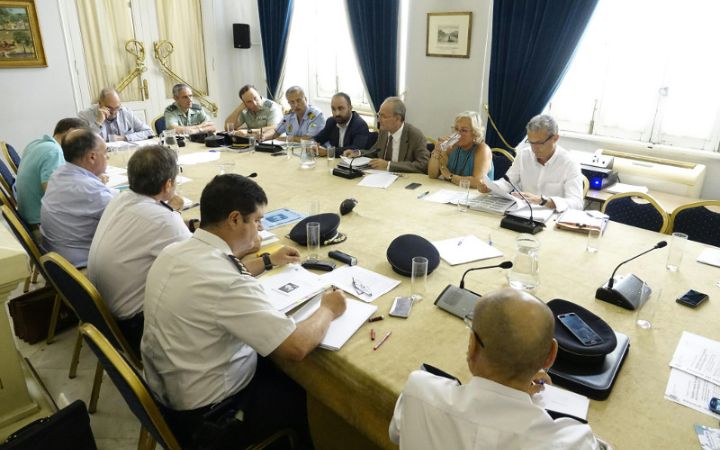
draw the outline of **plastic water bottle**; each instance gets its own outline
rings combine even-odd
[[[447,140],[441,143],[440,142],[440,147],[441,151],[445,152],[452,148],[455,144],[459,141],[460,137],[459,133],[455,132],[457,133],[452,134]]]

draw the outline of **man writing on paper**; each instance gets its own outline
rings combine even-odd
[[[527,134],[527,146],[519,148],[514,162],[506,174],[510,181],[522,191],[522,195],[532,204],[543,206],[561,212],[567,209],[583,209],[583,200],[582,177],[579,164],[571,158],[568,152],[557,144],[559,137],[557,122],[550,115],[539,115],[532,118],[526,126]],[[513,190],[512,186],[506,180],[499,180],[497,183],[509,192]],[[478,189],[486,193],[491,191],[482,183]],[[512,194],[518,196],[516,192]]]
[[[341,315],[347,306],[342,291],[328,291],[323,296],[318,310],[309,319],[297,324],[270,305],[263,287],[234,255],[246,253],[255,243],[268,199],[263,190],[251,179],[235,174],[215,176],[203,191],[200,204],[201,226],[190,239],[166,247],[154,262],[147,277],[145,296],[145,325],[141,348],[147,382],[158,399],[171,410],[166,415],[183,447],[203,445],[214,448],[244,448],[247,440],[257,440],[283,428],[291,428],[298,432],[304,448],[312,447],[307,422],[304,391],[275,367],[267,356],[299,362],[320,343],[333,319]],[[229,411],[229,420],[218,429],[206,423],[206,414],[223,401],[221,411]]]
[[[147,139],[153,136],[153,132],[149,125],[140,120],[131,110],[122,105],[118,92],[112,88],[103,88],[99,94],[98,103],[85,110],[79,112],[78,116],[88,122],[93,130],[99,134],[106,142],[119,141],[135,141]]]
[[[380,132],[376,141],[372,146],[370,150],[361,154],[374,158],[370,162],[371,169],[383,170],[395,172],[408,172],[427,173],[430,152],[427,150],[425,137],[421,131],[405,121],[406,108],[400,97],[389,97],[382,103],[378,115]],[[361,153],[357,151],[347,150],[344,156],[357,156]]]
[[[508,288],[481,297],[476,306],[472,318],[466,318],[471,327],[467,351],[467,364],[473,376],[469,383],[461,386],[454,380],[419,371],[412,372],[397,403],[389,429],[390,439],[404,449],[570,449],[575,450],[607,448],[593,434],[589,426],[569,418],[552,419],[546,411],[532,402],[530,396],[539,392],[550,379],[545,370],[552,365],[557,353],[557,343],[554,338],[554,317],[549,308],[542,302],[528,293]]]
[[[233,129],[227,131],[240,136],[248,136],[248,130],[255,130],[258,134],[258,141],[266,139],[270,137],[274,134],[276,124],[280,122],[283,116],[282,111],[282,107],[277,103],[271,100],[262,98],[253,85],[248,84],[242,87],[239,92],[239,96],[242,102],[225,120],[226,124],[232,124]]]

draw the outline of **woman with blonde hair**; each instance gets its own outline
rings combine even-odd
[[[458,114],[455,118],[452,136],[440,138],[432,153],[428,168],[428,174],[430,178],[442,178],[456,185],[462,180],[470,180],[470,188],[477,188],[486,174],[492,180],[494,175],[491,150],[484,141],[485,131],[481,123],[480,113],[472,111],[466,111]]]

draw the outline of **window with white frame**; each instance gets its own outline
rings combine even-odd
[[[558,119],[561,129],[580,133],[711,151],[720,151],[720,59],[717,55],[720,41],[716,25],[720,12],[720,2],[715,0],[602,0],[598,5],[563,81],[547,107],[547,111]]]
[[[351,98],[355,111],[369,113],[372,109],[368,99],[351,39],[345,2],[337,0],[296,0],[294,4],[282,83],[282,93],[290,86],[297,85],[303,87],[311,104],[329,103],[333,95],[340,91],[347,93]]]

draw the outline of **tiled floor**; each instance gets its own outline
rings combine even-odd
[[[76,379],[69,379],[68,375],[71,356],[78,330],[74,327],[59,334],[51,345],[47,345],[45,341],[30,345],[16,338],[17,345],[22,355],[28,358],[55,401],[60,408],[77,399],[81,399],[87,404],[89,400],[95,368],[97,360],[90,350],[85,347],[81,350]],[[109,378],[105,375],[103,379],[97,410],[91,417],[91,427],[99,450],[113,450],[136,449],[140,430],[139,423]]]

